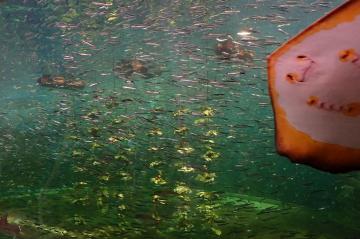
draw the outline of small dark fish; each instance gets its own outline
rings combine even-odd
[[[125,103],[126,102],[132,102],[135,100],[130,98],[124,98],[126,99],[123,99],[120,101]]]
[[[314,190],[309,193],[313,194],[318,193],[322,193],[326,191],[327,190],[319,189],[318,190]]]
[[[179,195],[172,189],[165,189],[161,190],[158,190],[154,192],[154,195],[157,195],[165,197],[168,196],[174,196]]]
[[[119,63],[117,63],[113,69],[113,70],[118,77],[124,76],[126,80],[132,77],[132,75],[138,74],[139,75],[147,79],[151,78],[155,76],[155,74],[150,72],[150,68],[151,68],[148,64],[141,60],[137,59],[132,59],[128,60],[123,60]]]

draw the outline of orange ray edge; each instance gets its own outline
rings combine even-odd
[[[349,0],[312,24],[304,30],[286,42],[276,50],[267,58],[268,68],[268,79],[269,83],[268,88],[273,108],[276,133],[275,134],[276,148],[278,153],[289,158],[295,163],[299,163],[306,164],[321,170],[334,173],[342,173],[356,170],[360,170],[360,150],[333,144],[320,142],[316,141],[306,134],[296,129],[288,122],[284,109],[279,105],[278,100],[279,95],[275,88],[275,77],[276,73],[273,67],[279,58],[293,46],[298,44],[306,38],[322,30],[330,29],[341,23],[353,20],[356,16],[360,15],[360,0]]]

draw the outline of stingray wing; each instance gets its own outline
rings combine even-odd
[[[279,153],[290,158],[293,162],[307,164],[319,169],[332,172],[344,172],[360,169],[360,1],[352,0],[346,2],[322,18],[311,25],[302,32],[287,42],[268,57],[268,74],[269,90],[275,117],[276,139],[276,146]]]

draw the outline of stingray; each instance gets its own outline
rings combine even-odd
[[[125,60],[122,60],[114,66],[113,71],[117,76],[121,78],[130,79],[132,78],[134,74],[136,74],[140,75],[145,78],[151,78],[157,75],[151,72],[151,67],[144,61],[137,59],[133,59],[127,60],[129,59]]]
[[[46,75],[42,75],[37,81],[40,86],[50,87],[57,88],[79,89],[83,89],[84,88],[86,84],[85,81],[77,79],[66,79],[62,76],[56,76]]]
[[[269,89],[275,118],[276,138],[276,147],[278,152],[295,162],[309,165],[318,169],[334,173],[351,171],[360,169],[360,22],[360,1],[352,0],[346,2],[325,16],[314,23],[284,44],[268,57],[268,75]]]
[[[254,56],[252,52],[248,50],[244,49],[244,47],[239,43],[233,40],[234,39],[230,36],[226,36],[228,37],[225,39],[217,39],[217,43],[215,47],[215,51],[217,55],[218,55],[220,59],[227,60],[235,59],[247,61],[252,61]]]

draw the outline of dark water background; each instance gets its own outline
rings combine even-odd
[[[343,1],[197,1],[193,0],[183,1],[112,1],[102,2],[80,1],[12,1],[0,2],[0,149],[0,214],[8,214],[9,221],[24,228],[20,238],[316,238],[353,239],[360,235],[360,208],[357,202],[360,192],[360,179],[357,173],[334,175],[321,172],[305,166],[289,163],[287,159],[277,156],[274,147],[273,117],[267,90],[266,56],[286,40]],[[220,60],[215,53],[216,38],[223,38],[230,35],[255,55],[253,62]],[[140,58],[149,64],[149,68],[160,69],[159,73],[146,79],[134,73],[129,79],[119,78],[112,69],[122,60]],[[56,89],[41,87],[35,81],[43,74],[63,75],[67,78],[80,78],[88,84],[83,90]],[[252,39],[243,39],[236,34],[241,31],[250,31]]]

